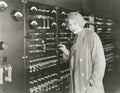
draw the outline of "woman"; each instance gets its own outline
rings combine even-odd
[[[77,12],[71,12],[68,16],[67,18],[68,24],[69,29],[76,35],[71,50],[68,50],[65,45],[61,44],[59,44],[59,49],[63,51],[63,58],[67,60],[70,59],[71,78],[71,93],[104,93],[103,83],[102,82],[105,70],[106,62],[105,63],[105,58],[103,49],[102,44],[99,37],[98,36],[93,30],[94,29],[86,28],[85,26],[87,22],[84,20],[83,16],[82,16]]]

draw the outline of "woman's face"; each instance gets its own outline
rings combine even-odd
[[[84,28],[79,25],[81,24],[79,24],[75,21],[71,19],[69,19],[68,22],[68,26],[71,31],[75,34],[79,34],[79,31],[80,33],[83,29]]]

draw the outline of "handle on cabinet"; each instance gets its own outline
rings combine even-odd
[[[4,67],[6,75],[5,76],[5,81],[12,82],[12,66],[9,64]]]
[[[4,78],[5,80],[5,81],[12,82],[12,68],[10,64],[4,66],[0,66],[0,84],[4,84]],[[5,73],[5,77],[4,75]]]
[[[0,67],[0,84],[3,84],[3,71],[4,71],[2,67]]]

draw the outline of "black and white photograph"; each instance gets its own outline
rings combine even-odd
[[[0,93],[120,93],[120,0],[0,0]]]

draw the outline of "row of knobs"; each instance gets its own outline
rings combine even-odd
[[[49,91],[58,87],[57,84],[58,79],[57,81],[57,79],[53,79],[53,80],[46,82],[43,84],[35,86],[34,87],[29,89],[30,93],[41,93]]]
[[[50,20],[51,19],[45,18],[41,18],[41,20],[40,20],[42,24],[41,25],[40,27],[39,24],[36,20],[31,21],[30,25],[35,28],[40,29],[50,29],[50,26],[51,25],[51,26],[57,26],[57,23],[55,22],[53,22],[50,24]],[[65,27],[67,26],[65,22],[63,22],[63,24],[62,22],[60,26]],[[66,27],[66,29],[67,29],[67,28]]]
[[[52,14],[56,14],[57,12],[57,11],[53,9],[53,10],[44,9],[40,9],[39,7],[39,10],[36,6],[32,6],[30,9],[30,11],[34,12],[38,12],[36,11],[41,12],[50,13],[51,11]],[[67,15],[69,14],[64,11],[63,11],[59,14],[63,15]]]
[[[49,78],[52,80],[53,78],[57,77],[57,73],[55,73],[42,77],[40,77],[34,80],[30,80],[29,84],[31,85],[35,85],[41,83],[43,81],[44,81]]]
[[[34,59],[30,59],[29,62],[32,63],[33,62],[34,63],[38,61],[46,61],[52,59],[56,59],[57,56],[56,55],[52,55],[52,56],[45,57]]]
[[[32,65],[29,66],[29,72],[31,73],[37,71],[42,68],[44,67],[44,69],[48,67],[48,66],[45,65],[49,65],[50,68],[50,66],[55,66],[57,61],[58,60],[51,60],[46,62],[45,62]],[[50,65],[48,64],[52,64]]]

